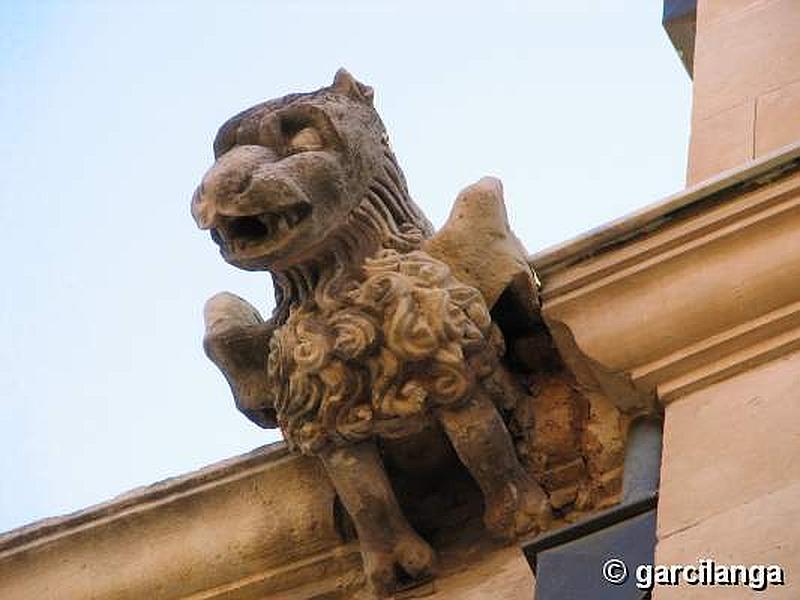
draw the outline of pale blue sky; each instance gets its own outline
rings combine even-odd
[[[251,424],[235,410],[226,383],[201,352],[202,305],[207,296],[224,288],[242,295],[268,313],[271,307],[266,276],[236,271],[222,262],[206,234],[196,231],[188,210],[191,191],[212,160],[211,143],[218,125],[234,113],[263,99],[327,85],[340,65],[376,89],[376,100],[415,198],[436,225],[441,225],[458,190],[488,173],[502,178],[513,226],[530,251],[538,251],[683,188],[691,83],[660,24],[660,0],[595,0],[548,2],[149,2],[6,2],[0,4],[0,218],[2,269],[0,301],[0,531],[104,500],[121,492],[246,451],[278,437]]]

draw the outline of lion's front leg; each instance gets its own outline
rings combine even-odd
[[[482,490],[485,503],[484,521],[488,530],[496,536],[509,540],[521,535],[541,531],[547,527],[552,517],[548,498],[542,488],[523,468],[517,458],[510,435],[498,411],[484,390],[479,388],[473,394],[469,401],[457,409],[441,411],[439,418],[461,461],[467,468]]]
[[[326,450],[319,455],[344,505],[354,522],[360,543],[365,572],[370,584],[379,595],[389,594],[396,588],[398,566],[411,578],[416,579],[432,574],[435,557],[433,550],[410,526],[402,513],[384,469],[377,447],[372,440],[350,446]]]
[[[206,330],[203,343],[206,354],[222,372],[230,386],[238,409],[254,422],[265,428],[277,427],[275,412],[272,405],[272,392],[267,376],[267,360],[269,352],[269,341],[275,326],[263,320],[257,310],[242,298],[227,292],[222,292],[209,299],[206,303],[204,311]]]

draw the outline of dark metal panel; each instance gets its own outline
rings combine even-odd
[[[649,597],[649,593],[636,587],[635,569],[638,564],[653,564],[656,537],[656,511],[652,510],[591,534],[537,554],[535,600],[639,600]],[[626,565],[627,575],[620,584],[612,584],[604,578],[604,564],[611,559],[621,560]],[[618,575],[618,564],[613,574]]]
[[[665,0],[663,7],[663,22],[674,20],[683,17],[696,13],[697,0]]]
[[[660,478],[660,467],[662,450],[663,422],[659,419],[643,418],[632,423],[629,430],[624,467],[623,484],[623,496],[621,504],[628,504],[657,494]]]
[[[693,74],[693,68],[696,28],[696,0],[664,0],[662,23],[671,41],[691,78]]]

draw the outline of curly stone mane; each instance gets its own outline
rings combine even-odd
[[[424,428],[437,407],[452,406],[467,398],[478,381],[492,373],[503,350],[502,335],[493,323],[480,293],[453,278],[447,265],[418,250],[404,253],[389,248],[366,260],[358,280],[332,282],[317,289],[313,301],[292,308],[287,320],[271,339],[267,374],[274,386],[274,403],[281,429],[291,445],[304,453],[317,453],[326,443],[344,444],[378,435],[389,437],[404,436]]]

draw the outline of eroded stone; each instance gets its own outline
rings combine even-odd
[[[192,212],[199,227],[208,230],[226,262],[242,269],[272,273],[277,307],[266,321],[246,301],[226,293],[213,297],[206,307],[206,352],[227,378],[239,409],[260,426],[279,426],[293,450],[320,457],[353,522],[360,541],[367,581],[378,595],[386,595],[413,579],[431,577],[436,563],[432,548],[407,521],[400,501],[413,504],[423,492],[407,493],[403,470],[428,482],[453,469],[455,456],[481,490],[487,531],[506,541],[541,531],[551,524],[553,499],[562,514],[578,501],[584,509],[597,500],[590,492],[620,478],[615,460],[598,460],[607,449],[589,427],[596,412],[563,368],[540,318],[536,277],[528,265],[526,251],[509,227],[500,181],[486,177],[459,194],[449,220],[437,234],[411,199],[382,122],[372,105],[372,90],[340,69],[332,85],[310,93],[287,96],[252,107],[223,124],[214,144],[216,160],[193,195]],[[625,436],[612,408],[610,446]],[[414,461],[415,452],[435,459]],[[424,513],[413,520],[425,524]]]

